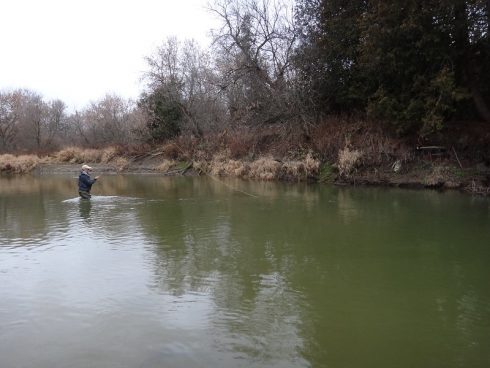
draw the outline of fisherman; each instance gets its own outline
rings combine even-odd
[[[93,179],[90,178],[90,172],[92,171],[92,167],[89,166],[84,164],[82,167],[82,170],[80,174],[78,183],[79,187],[79,194],[82,199],[90,199],[91,197],[90,191],[92,186],[99,177],[100,176],[97,176]]]

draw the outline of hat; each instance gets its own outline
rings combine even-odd
[[[89,166],[84,164],[82,167],[82,170],[92,170],[92,167]]]

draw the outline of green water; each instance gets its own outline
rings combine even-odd
[[[94,186],[91,202],[81,202],[76,197],[76,179],[67,176],[0,178],[0,368],[230,367],[490,367],[490,200],[461,194],[364,188],[340,188],[327,186],[219,181],[208,178],[168,178],[153,176],[105,176]]]

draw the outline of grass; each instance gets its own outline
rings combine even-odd
[[[17,156],[10,154],[4,154],[0,156],[0,172],[9,173],[13,173],[20,174],[29,172],[36,168],[42,160],[38,156],[34,155],[21,155]]]
[[[54,158],[54,162],[67,163],[77,164],[88,163],[103,163],[105,164],[110,162],[114,159],[119,156],[119,151],[114,147],[110,146],[103,149],[84,149],[77,147],[67,147],[55,153]]]
[[[352,172],[360,163],[360,161],[363,155],[362,151],[355,149],[351,150],[349,147],[345,147],[345,148],[339,151],[338,164],[339,172],[341,176],[349,176]]]
[[[335,180],[336,176],[335,169],[332,165],[328,163],[323,163],[325,164],[322,164],[319,170],[319,182],[326,183],[333,183]]]
[[[176,164],[174,160],[171,160],[165,159],[154,169],[157,171],[163,172],[167,172],[171,170],[175,165]]]
[[[238,160],[231,158],[232,153],[228,151],[222,151],[213,156],[212,160],[208,162],[198,160],[193,162],[193,167],[198,171],[205,172],[215,176],[226,176],[265,181],[279,180],[304,181],[319,174],[320,162],[309,153],[301,160],[278,160],[269,155],[257,159],[252,161]]]

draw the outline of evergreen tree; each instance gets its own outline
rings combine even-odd
[[[490,2],[481,0],[410,0],[354,0],[350,1],[334,0],[318,0],[313,2],[304,0],[299,2],[298,17],[301,26],[302,44],[296,59],[300,81],[313,97],[313,107],[319,112],[361,112],[375,119],[393,123],[399,132],[415,131],[425,134],[440,130],[451,118],[466,119],[482,118],[490,121],[490,64],[489,39]]]

